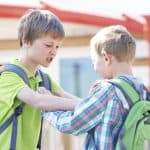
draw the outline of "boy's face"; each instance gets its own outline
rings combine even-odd
[[[101,56],[99,56],[95,50],[91,50],[91,57],[94,67],[94,69],[97,73],[101,75],[103,71],[103,70],[104,66],[103,68],[104,64],[103,59],[102,60]]]
[[[48,67],[51,63],[52,61],[55,57],[57,53],[57,51],[61,44],[63,39],[55,39],[50,36],[50,35],[47,35],[43,36],[39,38],[34,41],[33,42],[32,44],[28,44],[27,56],[28,58],[33,64],[37,65],[41,65],[45,67]]]
[[[91,50],[91,58],[94,66],[94,70],[101,76],[105,79],[107,79],[111,78],[111,71],[110,70],[112,69],[109,68],[110,66],[107,61],[107,60],[104,55],[98,55],[96,51],[97,50]]]

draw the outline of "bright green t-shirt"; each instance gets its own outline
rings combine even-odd
[[[16,150],[35,150],[38,142],[41,124],[41,111],[38,109],[26,104],[23,109],[23,110],[22,114],[18,117],[18,125]],[[23,88],[27,86],[24,82],[16,73],[10,72],[3,72],[0,77],[0,126],[13,112],[15,107],[21,103],[21,101],[20,100],[16,98],[17,93]],[[40,77],[36,77],[31,74],[23,64],[21,64],[19,60],[14,60],[13,63],[21,67],[26,73],[29,79],[30,87],[34,90],[36,90],[39,86],[41,79]],[[0,135],[0,149],[5,150],[9,150],[11,137],[12,125],[11,125],[1,134]],[[62,89],[49,77],[51,81],[51,88],[54,89]]]

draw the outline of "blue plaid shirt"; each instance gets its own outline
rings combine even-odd
[[[120,129],[125,119],[130,107],[121,91],[116,87],[110,83],[103,81],[97,88],[85,99],[77,106],[76,107],[73,112],[71,111],[65,111],[51,112],[43,113],[44,119],[48,120],[52,125],[60,131],[64,133],[76,135],[79,135],[84,133],[88,133],[86,137],[85,146],[85,150],[114,150]]]

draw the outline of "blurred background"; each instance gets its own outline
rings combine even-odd
[[[50,67],[42,70],[50,73],[55,80],[67,91],[83,98],[88,95],[88,91],[92,82],[100,77],[94,72],[91,61],[90,57],[89,46],[90,40],[93,35],[102,28],[106,26],[118,24],[123,25],[132,33],[136,40],[137,47],[136,58],[134,62],[134,66],[133,70],[136,76],[140,78],[145,84],[150,89],[150,12],[149,5],[147,0],[122,0],[118,1],[110,0],[50,0],[41,0],[43,1],[35,0],[1,0],[0,3],[0,63],[1,65],[10,61],[14,58],[19,57],[20,54],[19,49],[19,45],[17,39],[17,27],[19,18],[23,15],[26,10],[31,9],[46,9],[51,11],[57,15],[63,22],[66,34],[66,37],[61,48],[59,50],[57,56]],[[43,138],[43,150],[78,150],[82,149],[82,145],[84,140],[84,135],[78,137],[68,136],[60,133],[54,129],[49,125],[45,122],[44,127]]]

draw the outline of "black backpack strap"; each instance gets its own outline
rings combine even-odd
[[[40,82],[40,86],[44,87],[49,90],[51,91],[51,83],[49,78],[47,74],[46,74],[40,70],[38,70],[37,74],[41,77],[42,81]],[[37,146],[38,149],[40,150],[41,148],[41,144],[42,134],[43,122],[43,118],[42,116],[41,123],[41,127],[39,139]]]
[[[17,118],[22,112],[23,108],[25,104],[23,103],[20,104],[20,105],[15,108],[14,112],[0,127],[0,135],[11,123],[13,124],[11,138],[10,150],[16,150],[16,146],[17,132],[18,121]],[[4,68],[1,72],[0,70],[0,74],[5,71],[10,71],[15,73],[19,75],[28,86],[30,86],[29,83],[28,77],[27,76],[23,69],[22,69],[18,66],[14,64],[6,64],[5,63]],[[51,90],[51,83],[47,75],[40,70],[38,70],[37,75],[39,75],[41,77],[42,81],[40,84],[40,86],[46,87],[47,89]],[[38,148],[40,149],[41,147],[41,138],[42,132],[43,118],[41,121],[41,127],[39,141],[37,147]]]
[[[16,145],[17,133],[18,121],[17,117],[22,113],[24,105],[25,105],[25,103],[21,103],[20,105],[15,108],[14,112],[0,127],[0,135],[12,122],[12,132],[11,137],[10,150],[16,150]],[[27,76],[23,69],[22,70],[19,66],[12,64],[8,64],[4,65],[4,70],[1,71],[0,74],[5,71],[9,71],[13,72],[17,74],[23,79],[25,83],[29,85],[28,77]]]
[[[29,81],[27,76],[24,70],[18,66],[14,64],[5,64],[4,67],[4,71],[1,72],[8,71],[10,71],[15,73],[21,77],[25,83],[29,86]]]
[[[38,70],[38,75],[41,77],[42,81],[41,83],[40,81],[40,86],[45,87],[47,89],[51,91],[51,83],[49,78],[48,75],[40,70]]]

